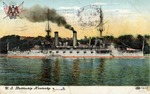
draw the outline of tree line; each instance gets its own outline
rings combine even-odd
[[[39,45],[37,46],[42,47],[43,44],[42,43],[46,42],[46,41],[45,37],[40,36],[36,37],[26,37],[22,38],[21,36],[17,35],[7,35],[9,36],[4,36],[1,38],[0,39],[0,53],[7,53],[7,45],[9,42],[9,50],[23,50],[21,51],[29,50],[35,46],[35,45]],[[144,53],[146,54],[150,54],[150,35],[146,35],[142,36],[143,35],[138,35],[135,37],[132,35],[122,35],[116,38],[112,36],[105,36],[103,37],[103,41],[106,43],[114,43],[116,48],[126,49],[127,48],[142,49],[143,43],[144,41]],[[87,38],[86,36],[82,39],[78,40],[78,42],[80,42],[84,44],[90,43],[88,42],[91,41],[91,45],[94,45],[96,37],[94,37],[90,38],[92,37]],[[70,46],[71,43],[72,45],[72,38],[67,39],[65,38],[60,38],[59,36],[59,40],[62,42],[68,42]],[[54,40],[54,38],[51,39]]]

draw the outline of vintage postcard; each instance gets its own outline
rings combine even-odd
[[[149,0],[0,0],[0,94],[52,94],[150,94],[150,17],[150,11]]]

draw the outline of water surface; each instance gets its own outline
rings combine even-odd
[[[145,86],[149,86],[150,84],[150,58],[138,59],[133,58],[131,59],[91,59],[93,58],[87,59],[69,59],[65,58],[47,59],[39,59],[19,58],[20,59],[10,58],[0,57],[0,85],[64,85],[85,86],[96,86],[94,85],[103,86],[138,86],[136,85]]]

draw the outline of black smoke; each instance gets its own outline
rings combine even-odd
[[[73,31],[73,32],[75,31],[73,27],[66,22],[65,18],[57,13],[55,9],[51,9],[47,7],[42,7],[39,5],[34,5],[34,6],[28,9],[24,9],[23,13],[21,15],[22,18],[26,18],[28,20],[32,22],[43,22],[48,20],[49,18],[49,22],[50,21],[57,24],[59,26],[63,26],[68,29]]]

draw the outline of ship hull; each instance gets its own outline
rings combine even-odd
[[[61,56],[59,57],[68,58],[144,58],[144,56]],[[15,55],[17,56],[10,55],[6,57],[11,58],[36,58],[40,59],[45,58],[50,58],[54,56],[49,57],[45,56],[23,56]]]
[[[144,58],[144,56],[62,56],[65,58]]]
[[[71,58],[143,58],[144,56],[142,51],[137,52],[133,53],[122,52],[118,52],[114,51],[115,52],[110,52],[104,53],[98,52],[95,50],[33,50],[29,51],[23,51],[25,52],[17,51],[9,51],[7,55],[7,57],[12,58],[47,58],[56,57]]]

